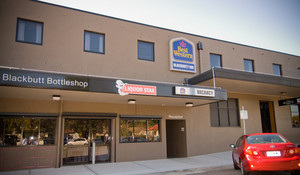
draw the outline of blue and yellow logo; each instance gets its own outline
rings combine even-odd
[[[173,42],[173,55],[174,59],[184,61],[192,62],[193,60],[193,46],[189,43],[183,40],[180,40]]]

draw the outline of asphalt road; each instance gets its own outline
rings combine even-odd
[[[207,169],[202,171],[204,172],[191,172],[185,175],[241,175],[241,174],[240,170],[234,170],[234,168],[232,167],[228,167],[229,166],[225,167],[220,167],[212,169]],[[290,175],[290,173],[288,172],[254,172],[249,175]]]

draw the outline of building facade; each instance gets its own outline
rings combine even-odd
[[[0,145],[0,171],[34,168],[57,167],[79,164],[157,159],[173,157],[184,157],[229,150],[228,144],[235,142],[240,135],[261,132],[279,132],[295,144],[300,142],[299,114],[300,92],[300,57],[272,51],[161,28],[68,8],[36,1],[3,0],[0,4],[1,37],[0,44]]]

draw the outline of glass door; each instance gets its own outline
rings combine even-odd
[[[65,121],[64,133],[63,160],[63,165],[76,164],[82,164],[91,163],[92,159],[93,151],[93,142],[95,142],[95,162],[105,162],[110,161],[110,128],[111,124],[109,119],[70,119],[66,118]]]

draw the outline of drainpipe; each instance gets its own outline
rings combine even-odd
[[[197,48],[199,51],[199,60],[200,68],[199,73],[201,74],[203,71],[202,61],[201,56],[201,52],[202,54],[201,50],[203,50],[203,46],[201,42],[198,42],[197,44]]]
[[[212,71],[213,76],[213,80],[214,90],[216,88],[215,75],[215,68],[213,66]]]

